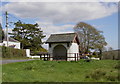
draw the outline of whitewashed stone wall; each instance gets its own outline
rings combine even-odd
[[[77,43],[70,43],[69,46],[67,46],[67,43],[53,43],[51,44],[51,47],[49,47],[49,52],[51,56],[53,56],[53,51],[55,47],[58,45],[63,45],[67,49],[67,57],[74,57],[74,54],[72,54],[72,53],[79,53],[79,47]],[[72,61],[72,60],[74,61],[75,60],[75,58],[67,58],[67,61]],[[50,60],[53,60],[53,58],[51,58]],[[70,54],[71,53],[71,54]]]
[[[15,47],[13,48],[20,49],[20,42],[13,42],[9,41],[8,44],[8,46],[13,45],[15,45]],[[3,45],[7,46],[7,41],[3,41]]]
[[[74,57],[76,55],[73,53],[79,53],[79,47],[77,43],[72,43],[68,50],[67,51],[68,55],[67,53],[67,57]],[[75,58],[68,58],[67,61],[72,61],[73,60],[74,62]]]

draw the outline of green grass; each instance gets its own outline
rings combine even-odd
[[[3,82],[91,82],[111,82],[118,82],[117,78],[116,78],[118,74],[118,69],[115,69],[115,67],[119,61],[115,60],[102,60],[98,61],[84,62],[84,60],[81,60],[77,62],[58,61],[48,61],[34,60],[32,61],[22,62],[6,64],[3,65],[2,70],[3,70],[2,77]],[[98,77],[98,79],[95,78]],[[112,80],[113,79],[115,80]]]

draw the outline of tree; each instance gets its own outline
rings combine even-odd
[[[13,35],[11,37],[21,42],[23,50],[24,49],[29,48],[29,49],[34,50],[38,50],[43,47],[41,45],[43,44],[42,39],[46,36],[44,35],[43,34],[43,30],[42,32],[40,27],[39,29],[39,25],[37,23],[35,24],[27,24],[21,22],[21,21],[17,21],[19,22],[14,23],[15,27],[12,31],[14,32],[10,34]]]
[[[107,44],[104,37],[101,33],[102,33],[102,31],[98,31],[97,29],[90,25],[86,23],[82,22],[78,23],[74,28],[74,31],[78,34],[80,42],[80,45],[79,45],[81,53],[88,53],[88,51],[91,51],[89,50],[94,49],[99,50],[99,53],[102,54],[102,49],[106,44],[107,46]]]
[[[111,46],[110,48],[109,46],[108,51],[109,56],[111,56],[114,61],[115,57],[115,52]]]
[[[113,48],[112,47],[108,47],[108,51],[113,51]]]
[[[0,23],[0,42],[3,42],[4,36],[4,30],[3,32],[2,27]]]

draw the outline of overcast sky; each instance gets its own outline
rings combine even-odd
[[[74,32],[73,28],[77,23],[82,21],[92,25],[96,27],[98,30],[102,30],[104,32],[103,35],[105,36],[106,40],[108,43],[108,47],[113,47],[114,49],[118,49],[118,4],[114,2],[113,3],[105,2],[61,2],[55,3],[57,2],[12,2],[6,3],[8,2],[4,2],[1,4],[2,10],[1,10],[1,15],[0,20],[2,17],[2,25],[4,29],[5,18],[4,13],[7,10],[10,15],[9,16],[9,22],[15,22],[19,19],[24,22],[27,23],[38,23],[39,25],[47,36],[44,40],[44,41],[48,38],[51,33],[61,33],[70,32]],[[10,28],[9,31],[11,31],[12,25],[11,27],[12,23],[9,27]],[[46,47],[45,44],[44,47]]]

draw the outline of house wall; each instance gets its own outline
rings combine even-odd
[[[0,43],[0,46],[3,46],[3,43]]]
[[[9,41],[8,44],[8,46],[13,45],[17,45],[13,48],[20,49],[20,42],[13,42]],[[7,45],[7,41],[3,41],[3,43],[6,47]]]
[[[70,43],[68,47],[67,44],[68,43],[53,43],[52,43],[50,48],[49,46],[49,50],[50,56],[53,56],[53,50],[55,46],[59,45],[63,45],[67,50],[67,57],[74,57],[74,53],[79,53],[79,47],[77,43]],[[76,59],[75,58],[68,58],[67,61],[71,61]],[[54,60],[52,58],[49,60]]]
[[[68,57],[75,57],[75,53],[79,53],[79,47],[77,43],[72,43],[70,47],[68,49],[67,54],[68,52]],[[73,60],[74,62],[75,58],[68,58],[67,61],[72,61]]]

